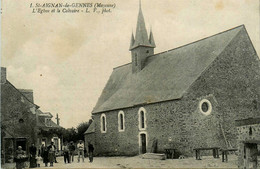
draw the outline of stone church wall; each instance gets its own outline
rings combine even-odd
[[[213,95],[214,104],[217,118],[223,129],[227,139],[230,143],[232,147],[237,147],[237,134],[235,124],[235,120],[249,118],[260,117],[260,92],[258,87],[260,83],[260,72],[259,59],[250,43],[250,41],[244,28],[233,40],[222,53],[202,75],[193,85],[187,93],[189,94],[186,97],[194,98],[198,96],[202,96]]]

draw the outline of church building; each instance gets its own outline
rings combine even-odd
[[[235,120],[260,117],[260,61],[255,50],[244,25],[239,26],[183,46],[160,53],[154,54],[155,42],[152,31],[148,34],[140,5],[135,36],[131,34],[130,49],[132,62],[115,68],[108,81],[92,112],[93,122],[85,134],[85,142],[91,141],[95,148],[96,155],[137,155],[152,151],[153,143],[157,143],[157,153],[164,152],[167,147],[175,148],[180,155],[192,156],[195,148],[205,147],[236,148],[238,135],[236,129]]]

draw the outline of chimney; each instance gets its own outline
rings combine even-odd
[[[2,84],[6,82],[6,68],[5,67],[1,67],[1,82]]]
[[[18,89],[30,102],[34,103],[33,90],[29,89]]]

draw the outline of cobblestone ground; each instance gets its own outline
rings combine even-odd
[[[44,163],[40,162],[41,167],[40,168],[72,168],[237,168],[237,156],[233,155],[229,155],[229,161],[227,162],[221,162],[221,159],[215,159],[212,157],[203,157],[202,160],[195,160],[194,158],[180,159],[155,160],[153,159],[143,159],[138,156],[132,157],[98,157],[94,158],[94,162],[93,163],[89,163],[87,158],[85,158],[85,162],[75,162],[68,164],[64,164],[63,157],[57,157],[58,163],[54,163],[54,167],[44,167]],[[9,166],[9,167],[5,166],[4,168],[6,168],[13,167]]]

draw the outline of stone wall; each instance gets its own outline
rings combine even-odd
[[[231,42],[222,53],[200,77],[187,92],[188,93],[187,97],[194,98],[199,96],[214,95],[214,101],[215,108],[219,122],[221,123],[227,139],[233,147],[237,147],[237,134],[235,124],[235,120],[243,119],[251,117],[260,117],[260,92],[258,86],[259,86],[260,72],[260,64],[258,56],[257,56],[248,36],[243,28],[240,33]]]
[[[238,139],[238,148],[239,152],[238,159],[238,167],[240,168],[244,168],[244,161],[245,153],[244,151],[245,143],[253,143],[258,144],[258,157],[260,154],[260,123],[256,124],[252,124],[239,126],[237,127]],[[260,167],[260,164],[257,165]]]
[[[94,145],[93,146],[97,145],[96,144],[96,142],[94,132],[93,133],[89,133],[84,135],[84,137],[85,147],[88,148],[88,142],[89,142]],[[94,152],[96,149],[96,147],[93,148],[95,149]]]
[[[147,129],[144,130],[147,134],[148,139],[147,152],[151,152],[152,143],[155,138],[158,142],[158,152],[163,153],[165,148],[170,146],[177,149],[178,154],[183,154],[188,156],[192,156],[194,148],[202,147],[223,146],[224,141],[220,131],[218,113],[215,108],[213,96],[205,96],[207,99],[212,100],[213,110],[210,115],[206,116],[200,112],[198,107],[200,99],[191,99],[185,100],[185,99],[147,105],[142,106],[146,109],[146,121]],[[125,132],[118,132],[118,111],[113,111],[106,113],[107,127],[107,133],[100,133],[100,114],[96,114],[94,117],[95,124],[97,129],[95,134],[96,140],[95,146],[96,150],[99,155],[135,155],[139,154],[139,133],[141,132],[138,127],[138,113],[139,107],[124,109],[125,117]]]
[[[1,67],[1,83],[5,83],[6,81],[6,68],[5,67]]]

